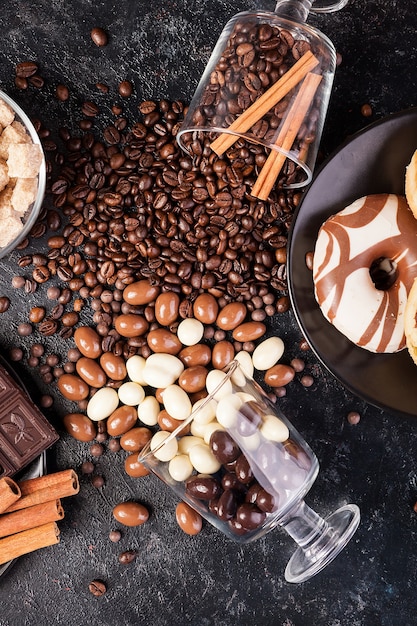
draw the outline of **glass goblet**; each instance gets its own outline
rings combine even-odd
[[[304,502],[304,498],[315,480],[319,470],[318,460],[309,446],[277,407],[271,401],[258,383],[246,375],[238,361],[234,359],[225,372],[218,370],[209,373],[206,383],[208,395],[194,405],[191,415],[173,432],[152,439],[140,454],[138,460],[172,488],[179,497],[230,538],[241,543],[246,543],[262,536],[277,526],[283,527],[298,545],[285,570],[285,577],[288,582],[303,582],[318,573],[333,560],[346,545],[357,529],[360,519],[359,509],[355,504],[344,505],[324,520]],[[191,424],[191,436],[185,433]]]

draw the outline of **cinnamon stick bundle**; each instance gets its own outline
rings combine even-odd
[[[312,73],[308,73],[303,82],[298,92],[282,125],[281,129],[275,142],[276,146],[287,152],[289,152],[310,107],[317,89],[322,79],[321,75]],[[251,195],[265,201],[267,200],[271,191],[287,157],[285,153],[272,149],[251,191]]]
[[[24,509],[9,513],[6,513],[0,516],[0,538],[12,535],[33,528],[41,526],[49,522],[54,522],[63,519],[64,515],[64,511],[62,506],[60,500],[53,500],[48,502],[43,503]]]
[[[293,89],[307,74],[319,64],[319,60],[315,57],[311,51],[307,51],[290,69],[246,110],[227,128],[228,132],[221,133],[210,145],[211,149],[219,156],[223,154],[237,141],[238,136],[230,133],[232,132],[242,134],[246,132]]]
[[[11,535],[0,540],[0,565],[8,562],[25,554],[27,554],[39,549],[59,543],[59,530],[56,522],[50,522],[40,526]]]
[[[77,474],[73,469],[63,470],[63,471],[45,475],[40,477],[25,480],[18,483],[21,491],[21,497],[8,507],[5,512],[9,513],[15,511],[50,501],[74,495],[78,493],[80,488]]]
[[[21,496],[21,491],[17,483],[12,479],[8,477],[0,478],[0,514],[6,510],[18,500]]]

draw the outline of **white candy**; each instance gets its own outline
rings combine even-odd
[[[246,392],[237,392],[237,394],[236,395],[241,399],[242,403],[249,402],[257,402],[257,401],[254,395],[251,394]]]
[[[173,355],[162,353],[154,353],[147,358],[145,366],[143,370],[143,378],[146,384],[156,388],[165,388],[174,383],[178,378],[184,369],[184,366],[180,359]]]
[[[204,442],[208,445],[209,445],[211,436],[213,433],[220,430],[224,431],[225,429],[222,425],[218,424],[217,420],[208,424],[207,423],[204,433]]]
[[[214,393],[217,387],[222,384],[222,385],[216,392],[213,397],[217,400],[219,400],[226,395],[229,395],[232,391],[232,384],[230,379],[226,380],[227,376],[224,371],[219,370],[215,369],[208,372],[206,379],[206,388],[209,394]]]
[[[169,473],[172,478],[176,481],[181,482],[185,480],[190,477],[193,471],[193,467],[187,454],[178,454],[170,460],[168,468]]]
[[[143,356],[135,355],[127,359],[126,363],[126,367],[127,373],[131,381],[135,382],[141,385],[147,384],[143,377],[143,371],[147,360]]]
[[[182,437],[178,441],[178,454],[189,454],[190,449],[195,445],[204,443],[201,437],[191,435],[187,435]]]
[[[203,336],[204,332],[204,325],[199,320],[192,318],[186,318],[179,323],[177,330],[177,336],[181,343],[186,346],[190,346],[195,345],[200,342]]]
[[[160,407],[159,403],[155,397],[150,395],[145,397],[138,407],[138,417],[141,422],[149,426],[153,426],[157,424],[158,416],[160,411]]]
[[[186,419],[191,414],[192,406],[189,396],[179,385],[171,384],[164,389],[162,396],[164,406],[169,415],[175,419],[182,420]]]
[[[258,431],[251,435],[244,437],[239,437],[238,442],[243,452],[247,451],[250,452],[258,450],[261,443],[261,438]]]
[[[202,398],[196,402],[193,406],[192,412],[196,414],[193,417],[194,422],[201,424],[206,424],[214,420],[216,413],[216,409],[217,403],[214,399],[208,400],[206,398]]]
[[[205,433],[208,426],[208,424],[200,423],[193,420],[190,425],[190,431],[192,435],[203,440],[204,440]]]
[[[223,397],[219,402],[216,411],[216,417],[219,423],[226,429],[232,428],[236,425],[237,421],[238,415],[239,410],[243,403],[240,397],[236,394],[229,393],[228,395]]]
[[[260,430],[263,436],[271,441],[278,442],[282,442],[289,438],[289,430],[283,421],[274,415],[270,414],[265,416],[262,424]]]
[[[255,349],[252,354],[252,362],[256,370],[264,371],[276,364],[282,356],[284,351],[284,343],[280,337],[271,337],[261,342]]]
[[[138,405],[142,402],[145,397],[145,392],[142,386],[135,382],[127,382],[122,384],[118,390],[119,399],[121,403],[130,406],[134,406]]]
[[[99,421],[109,416],[119,406],[119,397],[117,392],[115,389],[108,387],[102,387],[92,396],[87,405],[87,416],[94,421]]]
[[[178,444],[175,438],[171,439],[168,443],[164,444],[162,443],[169,437],[171,433],[167,431],[157,431],[153,436],[151,440],[150,446],[153,453],[155,457],[159,460],[164,462],[169,461],[174,458],[177,453],[178,449]],[[163,444],[157,451],[154,450],[161,444]]]
[[[200,444],[194,446],[190,449],[189,456],[191,462],[196,471],[200,473],[207,474],[212,474],[216,472],[220,469],[221,465],[217,460],[210,449],[208,445],[204,444]]]
[[[254,370],[252,359],[251,355],[246,351],[242,350],[235,355],[235,360],[237,360],[243,372],[247,378],[253,378]],[[245,382],[239,371],[233,373],[232,378],[235,383],[239,386],[244,386]]]

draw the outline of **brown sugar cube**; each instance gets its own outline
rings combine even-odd
[[[38,184],[38,178],[18,178],[11,194],[11,204],[13,208],[18,214],[23,215],[25,213],[35,200],[37,194]]]
[[[0,229],[1,227],[1,221],[7,218],[11,217],[18,218],[14,209],[12,205],[11,201],[13,190],[13,186],[14,185],[10,184],[0,192]]]
[[[0,124],[3,128],[11,124],[14,120],[15,114],[11,106],[4,101],[5,100],[0,99]]]
[[[18,121],[14,121],[12,124],[3,129],[3,131],[0,136],[0,157],[5,160],[7,160],[9,153],[9,147],[11,144],[22,143],[31,143],[31,139],[29,135],[26,131],[24,126]]]
[[[0,157],[0,191],[4,189],[7,185],[9,181],[8,168],[6,162],[2,159]]]
[[[4,247],[11,241],[22,231],[23,225],[20,219],[16,215],[12,215],[5,218],[0,218],[0,247]]]
[[[39,145],[30,143],[22,143],[20,144],[13,144],[9,146],[9,155],[7,160],[7,164],[9,171],[9,176],[12,178],[33,178],[37,176],[42,160],[42,153]]]

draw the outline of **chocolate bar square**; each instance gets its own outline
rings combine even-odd
[[[26,393],[14,380],[7,371],[0,364],[0,477],[13,475],[21,470],[57,441],[59,437],[56,431]]]

